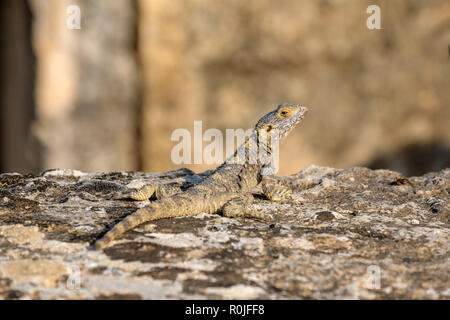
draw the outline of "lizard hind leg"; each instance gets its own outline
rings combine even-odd
[[[228,201],[222,208],[222,214],[226,217],[234,217],[232,218],[241,217],[245,217],[256,218],[266,220],[271,220],[272,216],[269,214],[251,209],[250,206],[253,202],[254,198],[253,198],[252,194],[240,194]]]

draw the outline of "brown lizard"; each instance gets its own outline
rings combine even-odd
[[[179,189],[165,185],[151,184],[136,190],[127,190],[116,196],[116,199],[129,198],[135,200],[145,200],[154,195],[158,200],[128,216],[118,223],[108,232],[94,243],[93,249],[102,249],[123,233],[143,223],[158,219],[194,215],[202,213],[216,213],[220,212],[227,217],[237,217],[244,216],[268,219],[269,215],[259,212],[252,212],[249,208],[253,201],[251,190],[261,182],[264,195],[271,201],[280,201],[291,197],[292,191],[288,188],[277,183],[270,177],[273,173],[273,159],[274,155],[273,142],[281,140],[299,124],[309,110],[305,107],[297,104],[281,104],[274,110],[262,117],[255,126],[252,135],[246,138],[245,143],[240,146],[233,155],[200,182],[183,191]]]

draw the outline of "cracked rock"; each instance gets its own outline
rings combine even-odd
[[[339,169],[311,166],[294,175],[276,178],[293,189],[293,200],[280,203],[269,202],[255,189],[255,208],[273,216],[273,221],[267,222],[245,218],[231,219],[216,215],[200,214],[196,216],[152,221],[124,234],[103,251],[88,251],[89,244],[122,218],[152,201],[141,202],[112,200],[110,194],[136,181],[170,183],[184,188],[203,177],[186,170],[162,173],[120,172],[85,173],[74,170],[48,170],[40,175],[0,174],[0,299],[307,299],[450,299],[449,257],[450,239],[450,168],[418,177],[404,177],[398,172],[360,168]]]

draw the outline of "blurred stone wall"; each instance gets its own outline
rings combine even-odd
[[[35,59],[31,45],[31,11],[26,2],[14,0],[2,0],[0,4],[0,173],[4,171],[37,172],[41,167],[39,152],[39,146],[31,131],[32,124],[35,119],[35,106],[33,96],[34,92],[35,68]]]
[[[65,167],[90,171],[124,169],[138,169],[138,153],[136,136],[138,116],[138,76],[136,47],[136,4],[132,1],[116,1],[100,0],[92,1],[46,0],[30,0],[33,16],[33,43],[38,62],[37,67],[36,90],[37,120],[33,129],[43,147],[43,168]],[[67,22],[72,13],[66,10],[71,4],[80,7],[81,29],[68,29]]]
[[[450,3],[445,0],[398,0],[394,1],[308,0],[229,0],[225,1],[97,0],[28,0],[32,17],[32,44],[36,61],[35,93],[30,86],[30,81],[18,80],[8,88],[14,88],[20,103],[20,92],[35,101],[22,102],[36,107],[23,113],[35,112],[34,125],[18,121],[15,103],[9,102],[7,109],[2,109],[3,124],[2,137],[16,147],[16,156],[7,170],[24,170],[23,166],[14,166],[23,156],[17,150],[30,154],[34,147],[40,150],[29,168],[33,171],[56,167],[67,167],[89,171],[124,169],[131,170],[160,171],[176,168],[171,159],[171,150],[177,143],[170,140],[174,129],[187,128],[192,134],[194,120],[203,120],[203,129],[250,128],[260,116],[281,102],[302,103],[310,107],[311,112],[303,123],[281,147],[280,174],[296,172],[311,164],[336,167],[365,166],[397,170],[409,175],[450,167],[450,56]],[[366,26],[368,4],[378,4],[381,9],[381,30],[368,30]],[[78,5],[81,10],[81,30],[71,30],[66,27],[68,5]],[[4,69],[3,80],[20,71],[33,69],[32,67]],[[205,165],[180,165],[198,171],[213,167]],[[13,142],[18,132],[22,134],[21,143]],[[9,147],[2,147],[1,155],[10,154]],[[8,14],[10,20],[20,24],[20,19]],[[8,22],[12,32],[14,24]]]
[[[194,120],[203,120],[203,128],[249,128],[257,118],[281,102],[302,103],[312,108],[303,125],[281,146],[280,173],[295,172],[310,164],[343,167],[359,165],[383,166],[415,175],[421,170],[435,170],[449,165],[450,131],[450,75],[448,46],[450,42],[450,3],[444,0],[422,1],[378,1],[324,0],[320,1],[292,0],[279,1],[259,0],[198,1],[155,1],[139,0],[139,50],[142,62],[143,90],[142,145],[144,170],[159,171],[174,167],[170,160],[170,150],[176,143],[170,141],[171,132],[176,128],[192,129]],[[368,30],[366,26],[368,4],[378,4],[381,9],[381,30]],[[190,166],[197,170],[203,166]]]

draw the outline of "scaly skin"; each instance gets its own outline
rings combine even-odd
[[[247,216],[268,219],[268,215],[261,213],[248,211],[248,206],[254,201],[251,193],[252,189],[262,182],[262,191],[269,200],[278,201],[289,198],[292,191],[285,187],[273,183],[273,179],[269,178],[270,173],[272,154],[272,139],[277,136],[280,141],[287,136],[290,131],[296,127],[306,114],[308,109],[300,105],[282,104],[259,120],[255,127],[252,136],[245,141],[232,156],[202,181],[182,192],[166,186],[152,185],[145,186],[138,190],[127,191],[116,196],[115,199],[130,198],[137,200],[145,200],[155,194],[158,200],[152,202],[149,206],[139,209],[117,224],[101,238],[94,243],[93,248],[97,250],[104,248],[122,234],[145,222],[165,218],[196,215],[202,213],[213,213],[222,212],[225,216],[232,217]],[[273,133],[277,133],[277,135],[267,138]],[[257,150],[265,151],[262,155]]]

